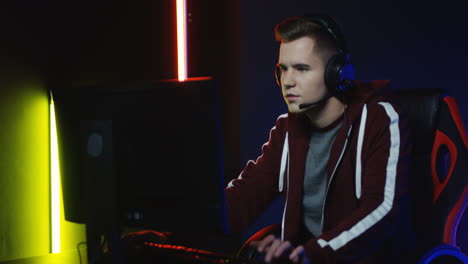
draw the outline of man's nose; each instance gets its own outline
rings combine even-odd
[[[295,86],[295,80],[293,75],[291,71],[284,71],[282,75],[282,83],[284,88],[287,89],[288,89]]]

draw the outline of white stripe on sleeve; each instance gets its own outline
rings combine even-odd
[[[280,170],[279,181],[279,187],[278,185],[279,192],[282,192],[283,191],[283,187],[284,177],[286,170],[286,166],[288,158],[289,143],[288,142],[288,132],[286,132],[284,144],[282,153]]]
[[[362,147],[364,136],[366,122],[367,116],[367,105],[364,105],[361,117],[360,129],[359,130],[357,146],[356,163],[355,180],[356,196],[359,200],[361,196],[361,179],[362,173],[361,169],[362,169],[361,159]]]
[[[359,236],[374,225],[384,217],[392,209],[395,193],[395,187],[397,166],[399,154],[400,145],[399,116],[391,104],[384,102],[378,103],[383,106],[390,119],[390,123],[389,127],[390,133],[390,145],[389,156],[386,171],[386,177],[384,193],[384,201],[373,211],[348,230],[344,231],[336,237],[329,241],[319,238],[318,243],[322,248],[328,245],[335,251],[339,249],[355,238]]]

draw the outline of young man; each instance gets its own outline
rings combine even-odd
[[[226,190],[230,225],[232,230],[241,231],[252,223],[280,192],[286,197],[280,238],[270,235],[261,240],[250,243],[260,252],[265,253],[265,261],[269,262],[286,257],[294,263],[402,263],[396,261],[404,242],[408,241],[410,219],[408,218],[407,183],[410,147],[408,126],[399,109],[387,95],[388,83],[384,81],[361,82],[352,80],[349,59],[341,34],[333,21],[324,16],[306,16],[289,18],[277,25],[275,31],[277,39],[280,43],[277,79],[288,108],[288,113],[280,116],[271,131],[269,140],[262,148],[262,155],[255,161],[249,161],[238,178],[230,182]]]

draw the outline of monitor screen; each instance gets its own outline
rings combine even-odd
[[[216,81],[208,77],[184,82],[168,81],[140,84],[77,87],[53,90],[53,98],[55,103],[65,216],[68,221],[91,224],[97,227],[109,225],[112,221],[122,225],[165,232],[184,233],[227,234],[224,195],[224,172],[217,88]]]

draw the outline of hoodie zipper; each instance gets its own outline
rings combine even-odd
[[[342,159],[348,143],[349,136],[351,132],[352,128],[352,125],[351,125],[347,133],[346,139],[341,152],[338,160],[333,170],[329,181],[327,185],[324,200],[322,206],[321,228],[321,230],[322,234],[323,232],[323,226],[324,220],[325,208],[326,200],[328,195],[329,187],[330,186],[336,171]]]

